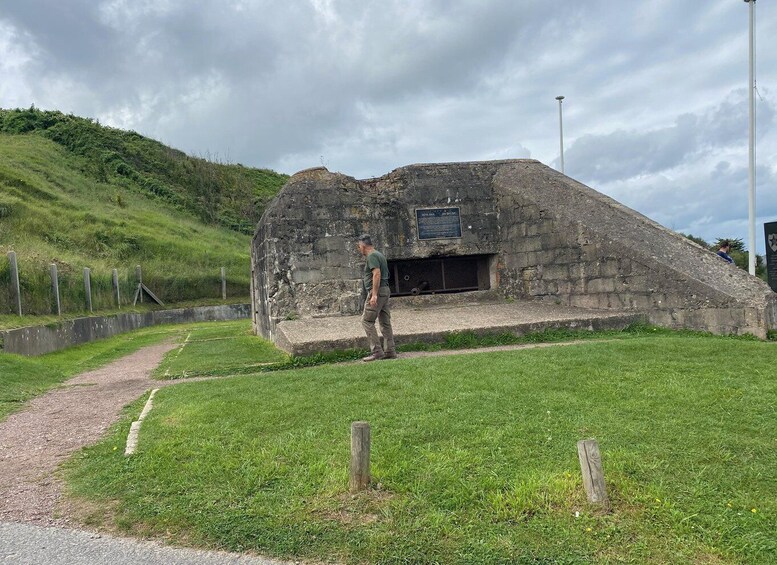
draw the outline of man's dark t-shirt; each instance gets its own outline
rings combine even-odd
[[[720,249],[717,253],[718,257],[719,256],[729,263],[734,263],[734,261],[732,257],[728,254],[721,250]]]
[[[366,262],[364,276],[364,287],[369,292],[372,288],[372,270],[375,268],[380,268],[381,272],[381,287],[389,287],[389,271],[386,258],[383,254],[377,251],[373,251],[366,257]]]

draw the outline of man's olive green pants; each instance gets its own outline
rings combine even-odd
[[[392,327],[391,324],[391,315],[389,302],[390,290],[388,287],[381,287],[379,290],[377,303],[374,307],[369,305],[369,292],[364,308],[362,319],[362,324],[368,339],[370,349],[372,354],[379,356],[396,353]],[[375,326],[375,320],[378,320],[383,338],[384,342],[383,347]]]

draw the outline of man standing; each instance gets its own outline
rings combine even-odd
[[[729,254],[731,248],[729,240],[723,240],[720,244],[719,250],[716,254],[729,263],[734,263],[733,258]]]
[[[368,339],[371,354],[362,360],[368,362],[383,359],[393,359],[397,357],[393,335],[389,302],[390,293],[388,265],[385,256],[374,248],[371,237],[365,234],[359,237],[357,245],[359,251],[366,259],[364,275],[364,287],[367,293],[362,319],[362,324]],[[375,327],[375,320],[379,320],[380,329],[385,343],[382,345]]]

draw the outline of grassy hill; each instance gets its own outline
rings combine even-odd
[[[52,310],[48,264],[58,264],[64,310],[83,309],[83,267],[91,267],[96,309],[110,307],[111,269],[118,268],[125,298],[131,299],[136,265],[142,265],[144,282],[166,302],[172,303],[220,294],[219,269],[226,266],[229,281],[228,292],[232,296],[249,294],[249,237],[267,202],[275,195],[288,177],[271,171],[216,163],[192,157],[135,133],[105,127],[91,120],[49,111],[0,109],[0,314],[12,312],[7,251],[16,250],[20,266],[24,312],[44,314]]]

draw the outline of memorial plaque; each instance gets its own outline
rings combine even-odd
[[[765,240],[766,246],[766,263],[768,282],[769,286],[777,293],[777,222],[764,223]]]
[[[432,208],[416,209],[418,239],[422,240],[456,238],[461,238],[460,208],[456,207],[449,208]]]

